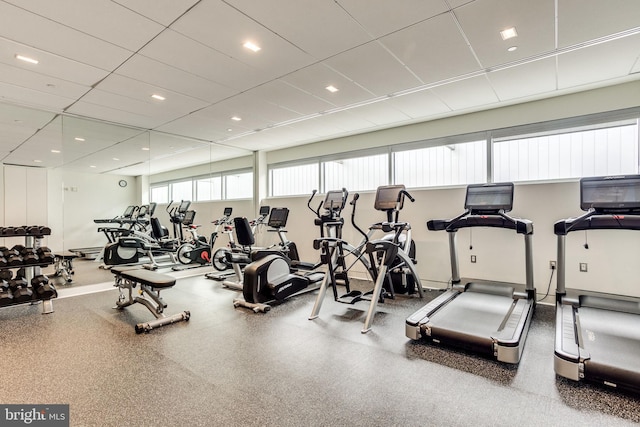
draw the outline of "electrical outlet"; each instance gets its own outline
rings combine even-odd
[[[471,255],[471,263],[476,263],[476,255]]]
[[[587,263],[580,263],[579,266],[579,271],[582,272],[587,272],[588,270]]]
[[[553,270],[556,269],[556,261],[552,260],[550,261],[549,262],[549,268]]]

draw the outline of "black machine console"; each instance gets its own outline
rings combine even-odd
[[[285,228],[287,221],[289,212],[289,208],[278,208],[274,207],[271,211],[269,219],[268,226],[272,228]]]
[[[629,213],[633,212],[640,213],[640,175],[633,175],[631,176],[594,177],[582,178],[580,182],[581,209],[587,211],[592,209],[601,214],[612,213]]]
[[[513,204],[514,184],[510,182],[506,183],[498,183],[476,184],[468,185],[465,200],[465,209],[469,210],[472,214],[497,214],[501,211],[508,212],[512,210]]]

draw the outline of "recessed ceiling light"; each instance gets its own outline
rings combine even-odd
[[[34,160],[35,163],[40,163],[43,161],[41,160]]]
[[[243,44],[243,46],[246,48],[254,52],[257,52],[261,50],[261,47],[260,47],[252,42],[248,41]]]
[[[115,157],[111,160],[118,161],[121,159]]]
[[[57,153],[55,154],[60,153],[62,152],[59,150],[53,149],[52,148],[51,153]]]
[[[510,52],[512,52],[518,49],[518,47],[516,46],[512,46],[507,49]]]
[[[91,165],[88,167],[92,168],[96,168],[96,166],[95,165]]]
[[[38,64],[39,62],[38,60],[33,58],[17,54],[15,56],[16,59],[33,64]]]
[[[338,89],[332,85],[330,85],[325,88],[325,89],[332,93],[334,93],[338,91]]]
[[[500,34],[503,40],[505,40],[516,37],[518,35],[516,30],[515,27],[510,27],[500,32]]]
[[[148,151],[151,149],[148,147],[142,147],[142,150],[144,151]]]
[[[227,128],[227,131],[230,132],[232,131],[232,128]]]
[[[157,100],[164,101],[166,98],[162,96],[157,94],[153,94],[152,96],[151,94],[151,97]]]
[[[74,138],[76,141],[83,142],[86,140],[84,138],[80,137],[76,137]]]
[[[241,121],[242,120],[241,118],[237,116],[233,116],[232,118],[231,116],[231,120],[237,121]]]

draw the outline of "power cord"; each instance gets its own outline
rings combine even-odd
[[[549,296],[550,288],[552,281],[556,268],[556,266],[552,266],[551,269],[552,271],[550,277],[547,290],[545,296],[540,299],[535,302],[537,303],[543,300]]]

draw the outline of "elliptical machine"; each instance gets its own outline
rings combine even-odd
[[[291,297],[317,289],[317,286],[310,286],[319,283],[327,275],[313,270],[323,264],[312,264],[299,261],[297,250],[294,243],[287,240],[283,230],[288,212],[285,207],[279,209],[271,213],[270,225],[279,232],[281,240],[283,252],[279,254],[269,250],[265,254],[262,250],[252,255],[253,262],[245,267],[242,290],[244,299],[234,299],[234,307],[242,306],[251,309],[255,312],[268,312],[272,305],[281,303]],[[316,214],[314,224],[320,227],[320,236],[332,239],[341,238],[344,221],[341,217],[341,213],[346,203],[348,196],[348,191],[343,188],[342,190],[328,191],[324,200],[316,209],[311,208],[311,203],[318,190],[314,190],[307,204],[310,210]]]
[[[328,265],[328,273],[322,283],[309,319],[314,321],[318,316],[328,288],[332,288],[335,302],[351,305],[361,301],[369,301],[369,307],[361,333],[370,331],[378,303],[384,303],[386,298],[394,299],[397,292],[412,294],[417,291],[420,298],[423,298],[423,290],[415,266],[415,245],[411,238],[411,227],[409,223],[399,221],[399,213],[403,206],[405,197],[414,202],[413,197],[408,193],[403,185],[378,186],[374,208],[386,213],[387,221],[373,224],[366,233],[355,224],[355,210],[358,194],[353,195],[352,225],[363,235],[363,241],[355,248],[340,238],[317,238],[313,245],[322,251],[321,259]],[[344,258],[348,255],[352,255],[362,262],[362,247],[368,255],[369,263],[364,263],[372,279],[375,283],[373,289],[367,292],[351,291],[345,278]],[[337,291],[337,284],[345,284],[348,292],[340,296]],[[371,240],[372,235],[380,231],[387,233],[381,239]]]

